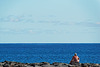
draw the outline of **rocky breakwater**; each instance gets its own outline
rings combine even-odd
[[[5,62],[0,62],[0,67],[100,67],[100,64],[88,63],[72,63],[74,64],[61,63],[55,62],[51,64],[47,62],[35,63],[23,63],[15,62],[7,61],[3,61]]]

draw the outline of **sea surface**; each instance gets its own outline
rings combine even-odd
[[[7,60],[8,61],[13,61],[25,63],[32,63],[43,62],[47,62],[51,63],[56,62],[69,63],[72,58],[72,55],[73,57],[74,53],[78,53],[76,54],[78,55],[80,59],[80,63],[100,63],[100,43],[10,43],[6,44],[2,43],[0,45],[0,62]]]

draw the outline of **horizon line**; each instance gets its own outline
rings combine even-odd
[[[0,42],[1,43],[100,43],[100,42]]]

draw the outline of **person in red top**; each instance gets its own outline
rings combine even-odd
[[[78,58],[77,53],[75,53],[71,61],[70,62],[70,63],[74,62],[78,62],[79,64],[79,56]]]

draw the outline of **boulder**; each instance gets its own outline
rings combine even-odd
[[[50,65],[50,63],[46,62],[41,62],[40,65]]]
[[[2,62],[0,62],[0,66],[3,66],[5,64]]]
[[[3,67],[1,64],[0,67]]]
[[[54,62],[52,65],[57,66],[62,66],[63,63]]]
[[[55,62],[51,64],[47,62],[35,63],[25,63],[15,62],[7,61],[3,61],[5,62],[0,62],[0,67],[100,67],[100,64],[92,63],[78,63],[74,62],[70,64],[64,63]]]
[[[3,67],[10,67],[10,65],[8,64],[4,64]]]
[[[68,67],[75,67],[75,65],[68,65]]]
[[[53,62],[55,63],[51,64],[52,65],[56,67],[68,67],[68,64],[64,63]]]

